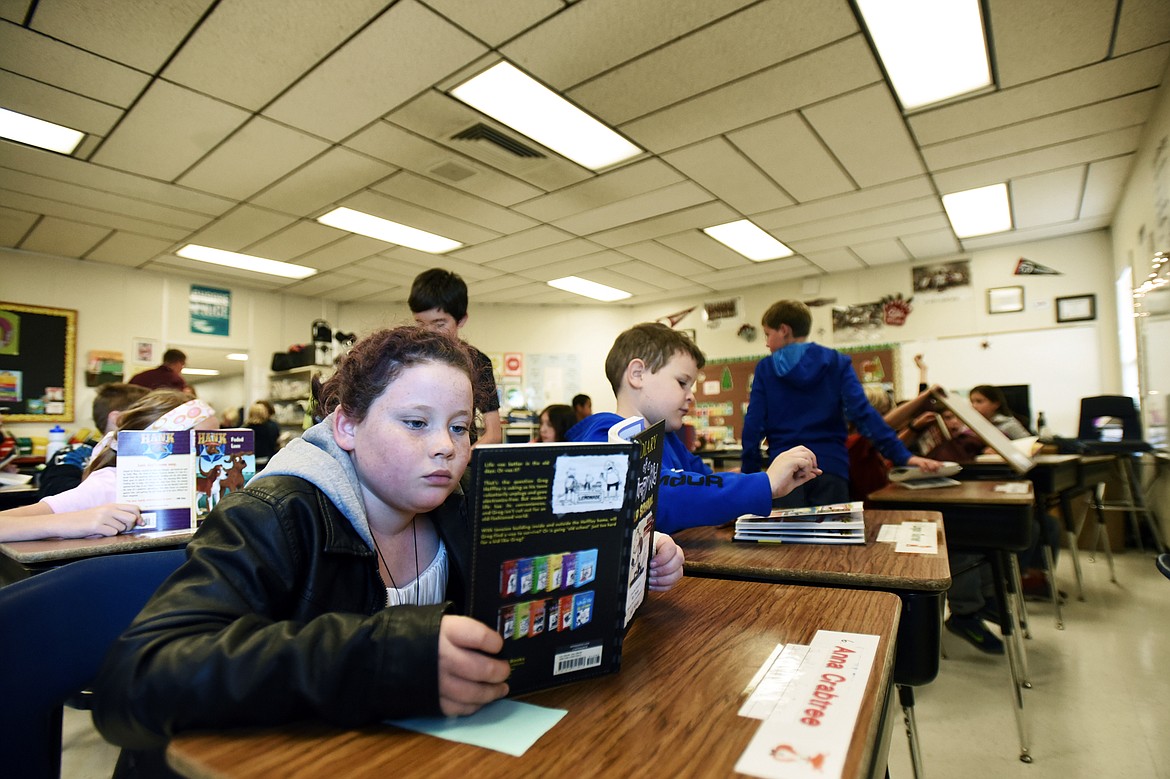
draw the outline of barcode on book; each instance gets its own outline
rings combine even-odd
[[[556,655],[554,659],[554,675],[569,673],[599,666],[601,665],[603,650],[601,645],[567,651]]]

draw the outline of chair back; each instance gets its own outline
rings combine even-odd
[[[0,588],[0,755],[6,775],[25,777],[58,777],[60,773],[62,708],[64,701],[90,684],[98,671],[110,644],[124,631],[166,577],[184,560],[184,549],[167,550],[110,555],[79,560]]]
[[[1122,422],[1121,441],[1142,441],[1142,428],[1140,415],[1133,399],[1126,396],[1107,395],[1081,398],[1078,439],[1086,441],[1109,441],[1098,421],[1105,418],[1113,418]]]
[[[1156,559],[1156,566],[1161,573],[1167,578],[1170,579],[1170,553],[1161,553]]]

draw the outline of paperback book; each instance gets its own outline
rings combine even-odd
[[[776,509],[767,516],[743,515],[736,520],[733,539],[738,541],[776,543],[856,544],[864,543],[865,535],[863,504],[860,500],[854,502],[788,509]]]
[[[225,429],[210,431],[121,431],[118,435],[118,458],[117,462],[118,502],[136,504],[140,509],[144,523],[133,532],[195,529],[224,496],[243,487],[255,474],[254,433],[249,429]]]
[[[469,469],[473,544],[469,615],[497,629],[505,640],[501,655],[511,663],[510,692],[515,695],[619,670],[624,635],[647,592],[664,433],[663,422],[648,428],[639,420],[624,420],[611,431],[609,443],[502,444],[475,447]]]

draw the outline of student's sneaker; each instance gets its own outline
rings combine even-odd
[[[974,615],[958,615],[952,614],[950,618],[946,620],[945,625],[949,631],[962,638],[981,651],[990,654],[1001,655],[1005,652],[1002,640],[989,631],[981,619]]]

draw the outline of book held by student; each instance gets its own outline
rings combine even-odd
[[[733,539],[739,541],[776,543],[800,543],[855,544],[864,543],[865,537],[863,505],[861,501],[817,506],[774,510],[767,516],[743,515],[736,520]]]
[[[509,684],[513,695],[619,670],[624,634],[647,591],[664,430],[662,422],[644,430],[642,421],[623,420],[621,437],[605,443],[502,444],[475,447],[469,468],[473,546],[469,615],[497,629],[505,639],[502,654],[513,666]]]

